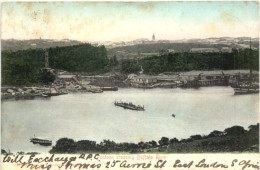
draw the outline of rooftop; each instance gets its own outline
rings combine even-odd
[[[58,78],[62,78],[60,79],[65,78],[72,78],[76,76],[74,75],[59,75]]]

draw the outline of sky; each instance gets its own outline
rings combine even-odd
[[[1,35],[2,39],[58,39],[56,40],[67,39],[89,42],[116,41],[129,41],[141,38],[151,39],[154,32],[156,40],[173,40],[199,38],[220,37],[226,36],[233,37],[247,36],[254,37],[259,37],[259,4],[254,1],[235,1],[195,2],[171,2],[166,2],[6,2],[2,3],[1,26]]]

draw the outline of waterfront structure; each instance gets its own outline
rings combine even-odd
[[[58,74],[57,79],[65,81],[69,81],[73,80],[73,78],[77,77],[74,75],[59,75]]]
[[[225,86],[230,85],[236,82],[241,80],[245,81],[249,80],[250,76],[250,71],[248,70],[219,70],[215,71],[198,71],[180,72],[176,72],[169,75],[147,76],[149,75],[130,75],[128,76],[128,80],[130,80],[132,86],[137,87],[147,88],[162,87],[177,87],[181,86],[185,87],[202,86]],[[252,77],[253,81],[258,82],[259,80],[258,75],[259,77],[259,72],[255,71],[252,72]]]
[[[138,76],[135,74],[129,74],[128,77],[129,80],[133,80]]]
[[[141,84],[147,84],[145,85],[150,84],[158,82],[157,81],[156,77],[145,75],[138,75],[140,76],[136,76],[133,80],[134,83]]]

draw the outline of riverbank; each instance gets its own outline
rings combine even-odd
[[[130,143],[125,142],[123,143],[117,143],[111,140],[104,140],[98,144],[96,141],[86,140],[75,141],[72,139],[67,138],[63,138],[59,139],[49,152],[53,154],[63,154],[67,153],[71,154],[84,153],[116,153],[114,154],[123,153],[228,153],[237,152],[258,153],[259,149],[259,122],[258,124],[248,126],[249,130],[245,130],[242,126],[235,126],[228,128],[226,128],[223,132],[215,130],[210,133],[211,134],[200,136],[202,135],[193,135],[186,139],[179,140],[175,138],[170,139],[166,137],[163,137],[157,142],[153,140],[148,142]],[[5,149],[2,149],[2,155],[7,153]],[[39,154],[36,152],[26,153],[29,154]],[[25,152],[21,151],[17,154],[25,154]]]
[[[68,93],[69,92],[64,89],[60,90],[52,86],[39,86],[27,87],[17,86],[19,87],[11,86],[3,86],[5,87],[1,87],[1,98],[2,100],[11,99],[32,99],[36,97],[41,97],[45,98],[48,97],[61,95],[68,94]]]
[[[36,97],[47,97],[79,92],[80,93],[88,92],[95,93],[101,93],[104,91],[116,91],[120,88],[130,87],[137,88],[149,89],[154,88],[194,88],[216,86],[231,86],[236,85],[240,82],[253,82],[259,89],[259,82],[258,84],[259,76],[259,72],[254,71],[251,78],[249,70],[231,70],[227,71],[202,71],[180,72],[174,72],[165,74],[161,74],[156,76],[152,76],[140,74],[138,75],[134,74],[126,75],[118,72],[108,73],[101,75],[88,75],[84,73],[78,73],[74,74],[63,71],[59,71],[56,76],[55,81],[51,85],[27,87],[21,86],[17,87],[9,86],[3,86],[1,94],[3,100],[12,98],[19,99],[28,99]]]
[[[210,133],[211,134],[200,136],[202,135],[193,135],[186,139],[179,140],[175,138],[170,139],[166,137],[163,137],[157,142],[153,140],[148,142],[130,143],[117,143],[111,140],[104,140],[99,144],[95,141],[84,140],[78,141],[74,141],[73,139],[63,138],[58,140],[56,144],[50,151],[50,153],[70,153],[99,152],[104,153],[117,152],[140,153],[156,153],[160,152],[169,153],[213,153],[236,152],[252,152],[257,153],[259,150],[259,124],[249,126],[249,130],[245,130],[242,126],[235,126],[227,128],[223,131],[224,132],[215,130]]]

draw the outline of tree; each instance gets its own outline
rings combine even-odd
[[[141,149],[145,149],[145,143],[141,141],[141,142],[138,143],[138,147]]]
[[[141,67],[136,63],[138,62],[133,62],[127,61],[122,63],[122,68],[123,72],[128,74],[129,73],[136,73],[140,71],[141,69]]]
[[[162,137],[161,140],[160,139],[158,143],[162,146],[165,145],[167,145],[169,144],[169,138],[165,137]]]
[[[178,143],[180,141],[176,138],[171,138],[173,139],[170,139],[169,143],[171,144]]]
[[[95,151],[97,149],[96,146],[96,142],[94,141],[85,140],[81,140],[81,141],[76,142],[76,150],[79,151],[87,152],[88,151]]]
[[[153,147],[156,147],[157,146],[157,142],[153,140],[148,143]]]
[[[38,75],[39,79],[39,83],[40,82],[44,84],[51,84],[55,79],[55,75],[48,70],[44,69],[41,69],[39,73],[39,77]]]
[[[73,139],[63,138],[62,138],[57,141],[55,146],[51,149],[50,153],[74,153],[76,150],[76,145]]]
[[[214,130],[214,131],[210,133],[207,137],[218,137],[223,135],[224,133],[220,131]]]
[[[251,125],[247,128],[249,128],[249,132],[254,132],[258,133],[259,131],[259,123],[255,124],[257,125]]]
[[[194,135],[190,136],[190,139],[193,140],[198,140],[202,139],[202,136],[200,135]]]
[[[1,154],[7,154],[7,152],[3,149],[1,149]]]
[[[100,144],[102,150],[107,151],[111,151],[115,150],[116,146],[116,143],[114,141],[110,140],[103,140]]]
[[[246,131],[242,126],[235,126],[225,129],[224,133],[225,132],[228,136],[236,136],[244,134]]]

